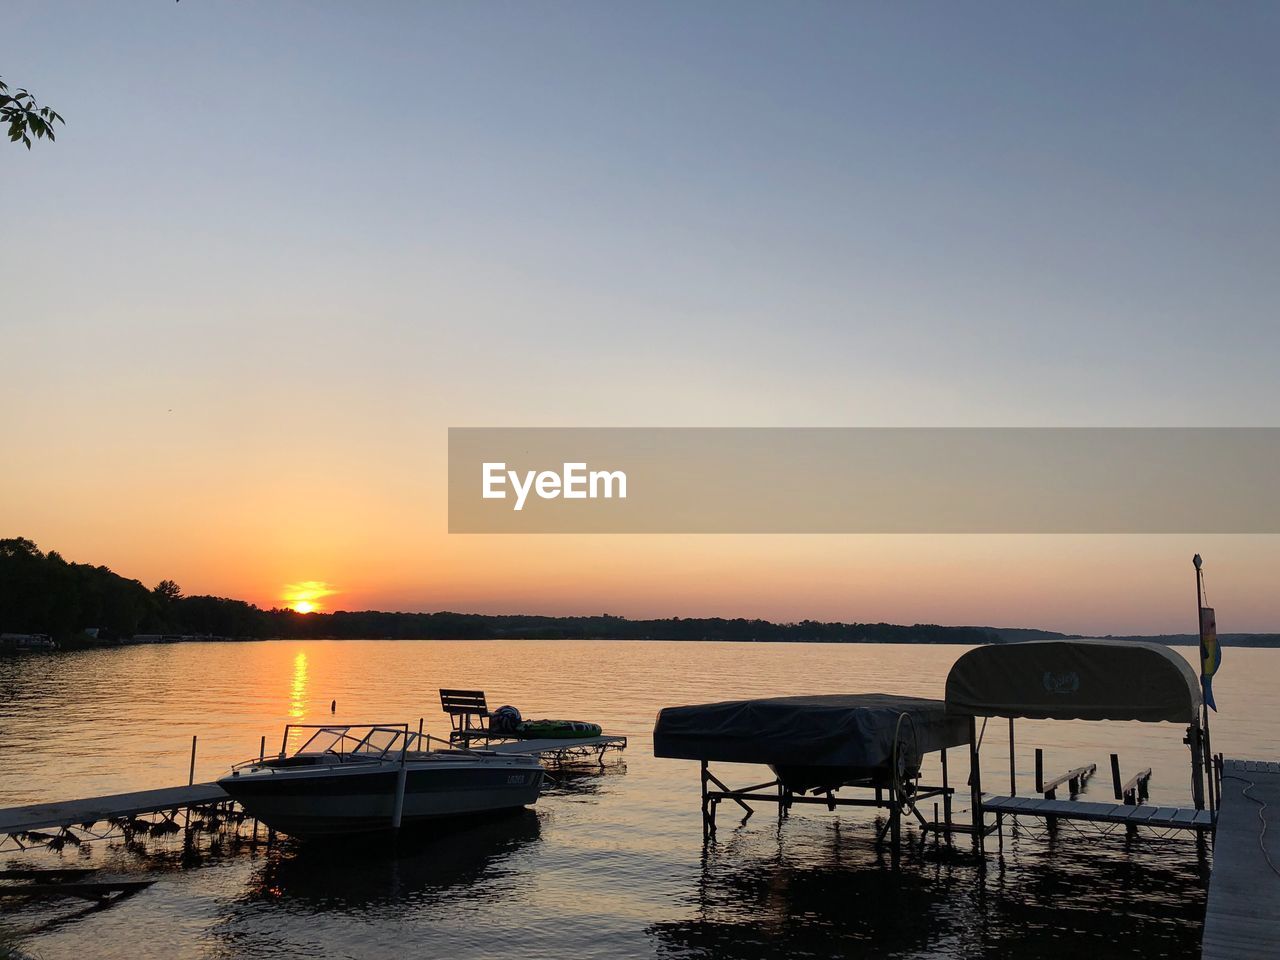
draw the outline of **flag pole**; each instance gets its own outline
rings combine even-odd
[[[1204,748],[1204,764],[1208,782],[1209,808],[1212,813],[1216,808],[1216,794],[1213,757],[1211,746],[1209,724],[1209,707],[1202,694],[1202,704],[1201,708]],[[1193,561],[1196,573],[1197,599],[1197,616],[1196,620],[1198,641],[1197,647],[1203,689],[1204,677],[1204,654],[1202,617],[1203,603],[1203,583],[1202,560],[1200,554],[1194,554]]]

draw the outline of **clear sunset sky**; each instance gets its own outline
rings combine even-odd
[[[1266,537],[795,537],[451,536],[446,533],[446,431],[449,426],[1277,425],[1280,273],[1280,8],[1273,4],[563,3],[17,3],[7,4],[0,73],[67,117],[55,144],[0,145],[0,531],[152,583],[171,576],[187,590],[279,604],[292,583],[329,584],[322,607],[833,619],[1019,625],[1098,632],[1194,631],[1192,552],[1202,552],[1221,631],[1280,630],[1280,541]],[[1231,464],[1205,464],[1206,489]]]

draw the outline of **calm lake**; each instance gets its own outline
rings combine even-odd
[[[872,691],[941,698],[945,675],[963,646],[536,641],[279,641],[143,647],[0,659],[0,804],[8,805],[186,783],[192,734],[199,735],[196,779],[209,781],[258,751],[260,735],[275,745],[286,722],[411,722],[443,736],[438,687],[485,688],[491,707],[512,703],[527,717],[586,718],[631,738],[624,764],[602,774],[560,778],[529,813],[413,839],[394,849],[381,845],[222,844],[184,867],[177,840],[148,841],[148,853],[101,840],[88,849],[4,855],[5,866],[98,865],[110,876],[159,881],[142,893],[106,909],[86,910],[72,900],[4,910],[0,930],[43,960],[99,958],[472,957],[564,958],[677,957],[1197,957],[1206,886],[1193,840],[1127,844],[1122,836],[1101,840],[1064,830],[1052,845],[1026,834],[1012,839],[979,871],[962,838],[953,852],[914,845],[896,872],[874,846],[871,814],[800,806],[781,826],[773,808],[763,808],[740,830],[728,805],[721,807],[719,840],[703,846],[696,763],[653,759],[651,728],[661,706],[751,696]],[[1049,772],[1096,761],[1100,771],[1087,796],[1110,800],[1109,752],[1118,752],[1125,775],[1151,765],[1153,802],[1189,804],[1190,782],[1182,729],[1170,725],[1022,722],[1018,726],[1018,787],[1031,793],[1035,745],[1046,747]],[[1280,651],[1227,649],[1215,687],[1221,713],[1212,716],[1213,747],[1229,756],[1274,758],[1280,729],[1272,698],[1280,683]],[[984,742],[984,787],[1008,790],[1008,724],[992,720]],[[764,768],[726,768],[741,786],[769,778]]]

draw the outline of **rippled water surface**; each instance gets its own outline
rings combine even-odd
[[[965,845],[911,847],[896,870],[874,846],[872,814],[801,807],[782,824],[764,807],[741,829],[725,806],[718,840],[703,846],[696,764],[651,757],[653,715],[663,705],[762,695],[874,691],[936,697],[961,646],[932,646],[522,641],[496,642],[278,642],[182,645],[0,659],[0,803],[7,805],[186,783],[192,734],[199,735],[196,779],[212,779],[278,737],[286,721],[418,722],[437,734],[448,729],[436,695],[440,686],[485,688],[492,706],[511,702],[527,715],[590,719],[631,738],[624,765],[599,774],[562,777],[528,813],[387,844],[203,843],[184,863],[179,838],[150,840],[142,850],[103,840],[77,850],[4,854],[6,866],[100,866],[103,875],[158,880],[144,892],[104,909],[84,909],[69,901],[15,908],[9,900],[0,928],[43,960],[64,958],[471,957],[1196,957],[1205,898],[1205,866],[1191,841],[1134,844],[1062,832],[1054,843],[1028,834],[1012,837],[979,868]],[[1109,800],[1108,753],[1118,750],[1125,772],[1152,765],[1154,802],[1188,803],[1191,784],[1181,730],[1169,725],[1019,722],[1016,754],[1020,791],[1030,793],[1034,745],[1044,746],[1053,772],[1093,760],[1102,772],[1090,793]],[[1272,757],[1280,731],[1270,699],[1280,677],[1280,651],[1231,649],[1215,686],[1222,713],[1213,717],[1214,747],[1230,756]],[[993,720],[984,739],[984,787],[1008,790],[1008,726]],[[767,779],[760,768],[724,768],[741,785]]]

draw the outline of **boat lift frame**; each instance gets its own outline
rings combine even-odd
[[[822,805],[833,811],[838,807],[866,807],[889,810],[886,821],[877,832],[877,842],[882,842],[887,834],[894,855],[900,850],[903,814],[909,813],[918,821],[922,832],[934,831],[949,837],[952,831],[952,800],[955,790],[949,783],[947,752],[944,747],[941,752],[942,783],[938,785],[919,785],[912,782],[910,790],[902,789],[890,775],[882,784],[870,778],[850,781],[830,788],[818,788],[805,792],[792,791],[778,778],[741,788],[731,788],[712,771],[708,760],[700,759],[701,810],[704,841],[714,838],[717,829],[716,816],[720,803],[731,800],[745,811],[741,823],[745,824],[755,811],[749,802],[777,804],[779,821],[788,816],[794,804]],[[938,821],[938,804],[934,803],[934,818],[931,822],[918,809],[919,802],[940,798],[943,817]],[[866,792],[858,796],[837,796],[837,790],[854,789]]]

